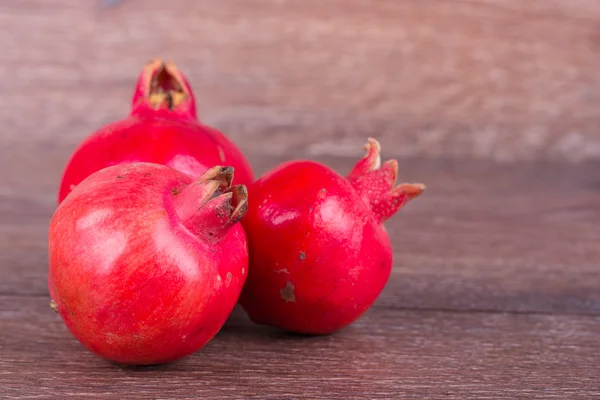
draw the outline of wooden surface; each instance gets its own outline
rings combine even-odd
[[[0,93],[0,327],[0,399],[252,399],[342,398],[349,399],[600,399],[600,82],[597,55],[600,44],[600,7],[595,0],[362,1],[358,0],[258,1],[124,0],[117,8],[103,9],[99,1],[51,0],[0,0]],[[258,175],[286,159],[312,157],[345,174],[358,157],[367,134],[381,140],[385,158],[399,157],[401,179],[426,182],[429,191],[387,223],[395,251],[395,266],[388,285],[374,307],[357,323],[333,336],[303,339],[251,324],[241,310],[236,310],[222,331],[200,352],[174,364],[148,368],[122,368],[102,361],[82,348],[47,305],[47,225],[54,209],[58,180],[69,153],[90,130],[125,115],[134,78],[143,63],[156,55],[174,59],[191,78],[203,120],[222,129],[246,151]]]

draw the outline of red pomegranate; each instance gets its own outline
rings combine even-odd
[[[379,142],[369,138],[366,157],[358,162],[348,176],[344,178],[326,166],[312,161],[293,161],[282,164],[257,180],[249,189],[251,197],[247,214],[242,222],[248,236],[250,256],[249,276],[239,301],[253,321],[290,331],[307,334],[328,334],[343,328],[357,319],[373,304],[389,278],[392,265],[392,247],[383,223],[411,199],[422,193],[425,188],[423,184],[404,184],[394,187],[399,166],[395,160],[388,161],[381,166]]]
[[[127,364],[154,364],[172,361],[197,351],[219,331],[236,304],[247,274],[248,258],[246,236],[239,221],[247,208],[247,191],[244,185],[231,186],[234,170],[230,167],[214,167],[195,180],[183,173],[162,165],[147,163],[133,163],[108,167],[93,174],[79,184],[58,207],[51,221],[49,232],[49,287],[53,307],[76,338],[91,351],[111,361]]]
[[[106,167],[123,163],[140,162],[151,162],[169,166],[193,177],[197,177],[214,165],[232,165],[236,172],[235,183],[248,185],[254,180],[253,173],[247,160],[238,147],[218,130],[202,124],[197,119],[194,95],[186,78],[174,64],[157,59],[145,66],[138,80],[133,97],[130,115],[125,119],[106,125],[85,139],[73,153],[64,171],[60,185],[58,201],[60,203],[74,187],[90,174]]]

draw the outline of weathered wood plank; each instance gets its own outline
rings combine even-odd
[[[347,0],[269,1],[125,0],[117,8],[103,9],[98,1],[56,0],[0,1],[0,31],[10,33],[0,36],[0,73],[4,78],[0,83],[4,107],[0,107],[3,143],[64,141],[72,145],[93,128],[124,115],[138,70],[150,57],[161,56],[175,60],[189,76],[197,93],[202,119],[225,130],[249,152],[279,154],[298,148],[308,155],[346,154],[370,135],[377,135],[404,155],[470,157],[500,160],[558,159],[563,160],[600,159],[600,71],[597,67],[597,53],[600,43],[600,8],[594,0],[561,0],[389,1]]]
[[[600,372],[600,317],[431,312],[408,312],[380,308],[372,310],[358,323],[332,336],[309,338],[295,337],[252,325],[238,309],[222,331],[200,352],[173,364],[143,369],[121,368],[103,361],[85,350],[67,331],[58,317],[48,309],[45,299],[0,297],[0,350],[0,397],[15,399],[79,399],[83,398],[98,399],[116,398],[139,399],[256,398],[267,399],[332,398],[362,399],[366,398],[447,399],[489,398],[534,399],[593,399],[600,395],[597,377]]]

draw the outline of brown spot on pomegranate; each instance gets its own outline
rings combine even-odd
[[[283,300],[287,302],[294,302],[296,301],[294,291],[295,287],[288,279],[286,286],[282,289],[280,291],[280,295]]]

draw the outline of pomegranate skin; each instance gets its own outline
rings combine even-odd
[[[233,168],[214,167],[195,180],[183,173],[162,165],[147,163],[134,163],[110,167],[96,172],[81,182],[58,207],[51,221],[49,231],[49,289],[52,300],[51,305],[60,315],[70,332],[87,348],[101,357],[117,363],[138,365],[157,364],[176,360],[199,350],[219,331],[236,304],[245,281],[248,268],[248,252],[246,236],[238,220],[244,215],[247,203],[247,191],[243,185],[231,186]]]
[[[130,114],[127,118],[109,124],[101,128],[83,140],[70,157],[62,175],[58,195],[58,203],[62,202],[72,189],[89,175],[105,167],[124,163],[139,162],[150,162],[166,165],[196,178],[214,165],[230,165],[236,169],[235,183],[249,185],[254,179],[252,169],[247,159],[238,147],[221,132],[200,122],[197,118],[195,99],[187,79],[174,64],[157,59],[145,66],[138,79],[134,92]]]
[[[250,265],[249,274],[239,302],[254,322],[304,334],[330,334],[343,328],[355,321],[374,303],[388,280],[392,265],[392,248],[383,222],[426,188],[420,184],[405,184],[394,188],[397,172],[397,164],[394,160],[387,162],[380,169],[379,144],[373,139],[369,139],[366,157],[359,161],[347,179],[326,166],[312,161],[291,161],[280,165],[257,180],[249,189],[251,197],[243,224],[249,239]]]

